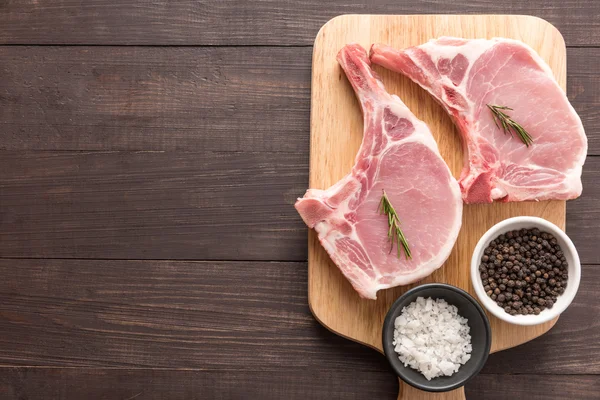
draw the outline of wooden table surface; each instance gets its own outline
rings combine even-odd
[[[341,13],[498,13],[531,14],[547,19],[561,30],[568,46],[568,96],[584,121],[589,141],[589,156],[583,172],[584,195],[568,204],[567,230],[581,253],[583,281],[573,304],[548,334],[520,347],[492,355],[481,374],[466,386],[467,399],[596,399],[600,398],[600,252],[597,240],[600,236],[600,3],[594,0],[538,0],[534,1],[358,0],[130,0],[117,2],[110,0],[0,0],[0,373],[0,399],[396,399],[398,382],[381,354],[331,334],[313,319],[307,305],[307,230],[292,205],[308,186],[310,80],[312,43],[321,24]]]

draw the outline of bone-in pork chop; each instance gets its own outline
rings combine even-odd
[[[418,46],[399,51],[384,45],[372,45],[371,60],[375,63],[406,75],[432,94],[453,118],[461,133],[467,159],[459,181],[465,203],[486,203],[494,201],[565,200],[578,197],[582,192],[581,173],[587,151],[587,139],[580,119],[554,78],[551,70],[533,49],[521,42],[502,38],[469,40],[449,37],[443,37]],[[534,141],[528,148],[516,134],[507,134],[497,126],[488,105],[511,108],[504,112],[528,132]]]
[[[400,99],[387,93],[379,79],[372,72],[367,52],[360,45],[347,45],[338,53],[338,60],[346,74],[361,104],[364,120],[364,132],[363,141],[351,172],[327,190],[311,189],[294,205],[307,225],[316,230],[320,241],[334,262],[362,297],[375,300],[377,290],[411,283],[428,275],[441,266],[450,254],[461,226],[462,206],[459,186],[441,157],[436,144],[426,124],[415,117]],[[392,248],[388,236],[388,217],[377,211],[384,191],[397,212],[401,229],[408,243],[412,259]]]

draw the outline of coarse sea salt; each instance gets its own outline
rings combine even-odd
[[[444,299],[437,299],[418,297],[415,301],[403,308],[401,315],[396,318],[393,344],[400,360],[407,366],[419,371],[429,380],[441,376],[451,376],[464,364],[470,359],[472,349],[470,331],[467,319],[460,316],[457,307],[449,304]]]

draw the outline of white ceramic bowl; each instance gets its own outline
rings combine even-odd
[[[475,248],[471,262],[471,278],[473,286],[481,304],[491,313],[498,318],[509,323],[520,325],[537,325],[552,320],[563,312],[570,304],[574,298],[580,284],[581,272],[580,260],[576,249],[569,237],[557,226],[541,218],[525,216],[506,219],[490,228],[481,238]],[[539,315],[511,315],[507,313],[490,298],[485,292],[479,272],[479,267],[484,250],[493,239],[506,232],[523,229],[535,228],[554,235],[568,262],[568,282],[565,292],[560,295],[552,308],[543,310]]]

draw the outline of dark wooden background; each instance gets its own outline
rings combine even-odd
[[[517,348],[492,355],[482,373],[465,388],[469,399],[600,399],[600,250],[600,209],[600,2],[593,0],[516,1],[365,0],[179,0],[0,0],[0,399],[396,399],[397,381],[380,354],[330,333],[313,319],[307,305],[307,230],[292,206],[308,185],[310,78],[312,42],[321,24],[341,13],[511,13],[539,15],[559,27],[568,44],[568,95],[583,120],[589,138],[589,156],[584,169],[584,196],[568,204],[568,231],[580,252],[584,277],[576,300],[549,334]]]

